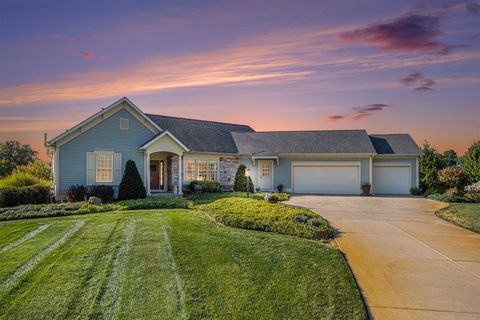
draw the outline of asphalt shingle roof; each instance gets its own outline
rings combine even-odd
[[[166,130],[171,133],[192,151],[201,152],[235,153],[239,153],[232,137],[232,132],[250,132],[254,131],[251,127],[244,125],[233,124],[210,121],[200,120],[158,115],[147,114],[147,116],[159,126],[162,130]]]
[[[267,132],[244,132],[240,133],[236,132],[232,133],[234,139],[240,154],[251,154],[255,156],[259,156],[276,155],[284,153],[302,154],[307,153],[342,154],[363,153],[374,154],[375,150],[365,130],[328,130],[324,131],[289,131]]]
[[[375,135],[370,135],[370,139],[375,149],[378,154],[406,155],[420,155],[422,154],[421,150],[409,134],[373,134]]]

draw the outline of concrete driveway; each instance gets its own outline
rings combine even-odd
[[[345,254],[357,279],[374,319],[480,319],[480,235],[455,226],[436,217],[433,212],[442,207],[441,203],[421,198],[365,197],[313,196],[292,196],[289,204],[309,208],[324,217],[342,233],[336,242]]]

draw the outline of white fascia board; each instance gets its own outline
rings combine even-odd
[[[178,139],[171,133],[169,131],[165,131],[159,135],[145,144],[140,147],[141,150],[145,150],[151,145],[161,138],[167,135],[171,138],[183,149],[187,152],[190,151],[188,147],[187,147]]]
[[[115,102],[86,119],[73,127],[47,142],[47,145],[52,146],[76,132],[78,134],[82,132],[82,128],[87,125],[111,111],[111,110],[124,103],[128,104],[133,110],[137,112],[140,117],[146,120],[150,124],[158,131],[154,133],[163,131],[157,124],[156,124],[147,116],[132,102],[128,98],[124,97],[119,100]]]

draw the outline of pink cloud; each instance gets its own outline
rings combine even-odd
[[[95,58],[95,53],[92,51],[85,51],[81,53],[83,58],[83,59],[87,60],[91,60]]]

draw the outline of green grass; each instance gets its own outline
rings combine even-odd
[[[366,314],[353,278],[340,252],[321,243],[280,235],[218,226],[196,210],[171,210],[128,211],[64,217],[0,222],[0,243],[2,247],[25,236],[42,225],[49,224],[46,229],[20,244],[0,253],[0,319],[85,319],[89,318],[138,319],[177,319],[182,317],[192,319],[366,319]],[[31,268],[12,282],[12,276],[26,265]],[[52,245],[63,238],[64,242],[52,249]],[[84,220],[84,225],[78,229],[79,222]]]
[[[473,231],[479,233],[480,233],[480,203],[457,203],[455,204],[451,204],[447,207],[442,209],[437,212],[437,216],[438,216],[459,226]]]

